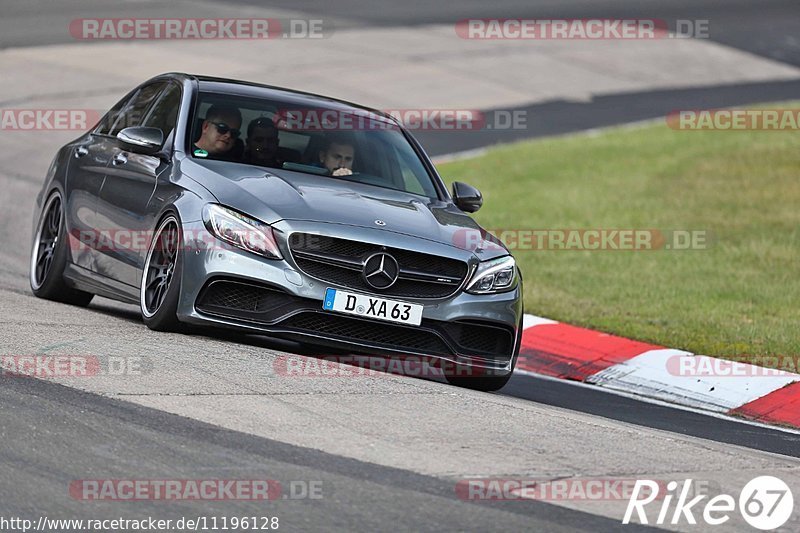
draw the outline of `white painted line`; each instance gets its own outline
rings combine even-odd
[[[756,427],[773,430],[796,435],[800,435],[800,430],[774,425],[767,424],[731,416],[725,414],[669,402],[639,395],[635,393],[607,388],[598,387],[597,385],[569,380],[565,380],[555,377],[524,370],[515,370],[515,374],[525,375],[549,381],[557,382],[577,387],[588,388],[594,390],[651,404],[694,413]]]
[[[681,375],[680,359],[687,357],[702,363],[693,368],[707,368],[725,360],[696,355],[687,352],[671,349],[659,349],[649,351],[590,376],[586,381],[604,387],[712,411],[727,412],[757,399],[800,379],[797,374],[773,375],[764,375],[750,364],[749,375],[711,375]]]
[[[523,330],[530,328],[535,326],[549,324],[555,324],[559,322],[553,320],[528,314],[525,314],[523,318]]]

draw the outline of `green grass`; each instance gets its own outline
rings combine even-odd
[[[770,355],[800,356],[800,131],[675,131],[663,123],[638,127],[616,128],[597,133],[545,139],[494,148],[485,156],[438,165],[441,174],[450,181],[459,180],[477,186],[484,193],[484,207],[474,216],[484,228],[545,229],[622,228],[706,230],[713,235],[713,244],[705,250],[611,251],[515,250],[515,255],[524,274],[526,312],[635,339],[714,356],[738,360]],[[800,108],[800,101],[782,107]]]

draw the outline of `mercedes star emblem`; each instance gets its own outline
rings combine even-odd
[[[375,253],[365,260],[362,274],[364,281],[370,286],[376,289],[386,289],[392,286],[397,280],[399,273],[399,266],[397,262],[391,255],[384,253]]]
[[[386,224],[387,223],[379,219],[377,219],[374,221],[376,225],[381,226],[385,226]]]

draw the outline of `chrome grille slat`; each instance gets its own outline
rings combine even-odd
[[[324,254],[315,254],[304,252],[293,252],[297,256],[308,260],[340,267],[360,271],[364,264],[359,261],[351,260],[344,257]]]

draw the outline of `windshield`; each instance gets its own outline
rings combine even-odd
[[[385,118],[371,113],[347,109],[301,106],[297,104],[265,99],[201,92],[192,119],[188,142],[191,157],[211,159],[296,171],[339,180],[345,180],[412,193],[436,199],[438,195],[433,180],[410,143],[398,126]]]

